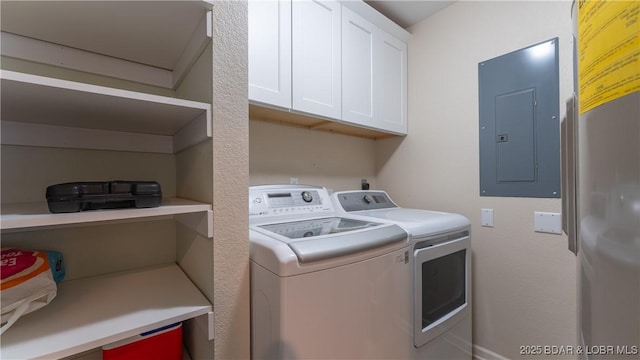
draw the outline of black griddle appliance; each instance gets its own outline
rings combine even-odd
[[[50,213],[66,213],[90,210],[126,208],[143,208],[156,207],[161,204],[162,196],[160,184],[153,181],[112,181],[108,182],[79,182],[65,183],[48,186],[45,192]]]

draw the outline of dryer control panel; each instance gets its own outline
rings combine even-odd
[[[300,185],[266,185],[264,186],[253,186],[249,188],[249,216],[273,216],[303,214],[307,214],[334,210],[327,190],[323,187],[319,187]]]
[[[383,191],[377,191],[371,190],[369,191],[348,191],[340,192],[334,195],[337,199],[341,208],[346,212],[366,210],[371,210],[396,207],[398,206],[392,201],[387,193]]]

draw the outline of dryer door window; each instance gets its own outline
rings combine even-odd
[[[417,243],[414,252],[415,289],[414,328],[414,346],[420,347],[445,332],[470,313],[471,290],[470,285],[470,239],[467,232],[459,234]]]
[[[465,304],[466,293],[465,284],[466,263],[465,265],[466,250],[461,250],[454,253],[422,263],[422,327],[426,328],[461,306]]]

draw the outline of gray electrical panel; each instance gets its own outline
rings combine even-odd
[[[550,40],[479,63],[478,67],[479,85],[480,196],[531,197],[560,198],[559,93],[558,37]]]

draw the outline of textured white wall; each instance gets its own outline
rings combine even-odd
[[[448,7],[412,28],[413,36],[409,45],[409,135],[404,139],[388,139],[377,142],[377,183],[403,206],[436,209],[460,213],[468,217],[472,223],[473,263],[473,324],[474,343],[479,356],[493,356],[487,350],[509,358],[520,358],[520,345],[574,345],[576,341],[576,284],[575,258],[567,249],[566,236],[533,233],[533,211],[561,212],[560,199],[479,197],[478,136],[478,82],[477,67],[479,62],[555,37],[559,37],[560,51],[560,110],[564,116],[564,101],[572,91],[572,53],[570,1],[461,1]],[[492,208],[495,212],[495,228],[480,227],[480,208]]]
[[[212,113],[213,123],[213,219],[214,283],[215,341],[215,359],[248,359],[250,354],[249,249],[248,234],[248,210],[246,200],[248,196],[248,163],[249,155],[247,79],[247,2],[217,1],[213,9],[213,40],[212,49],[213,83]]]

